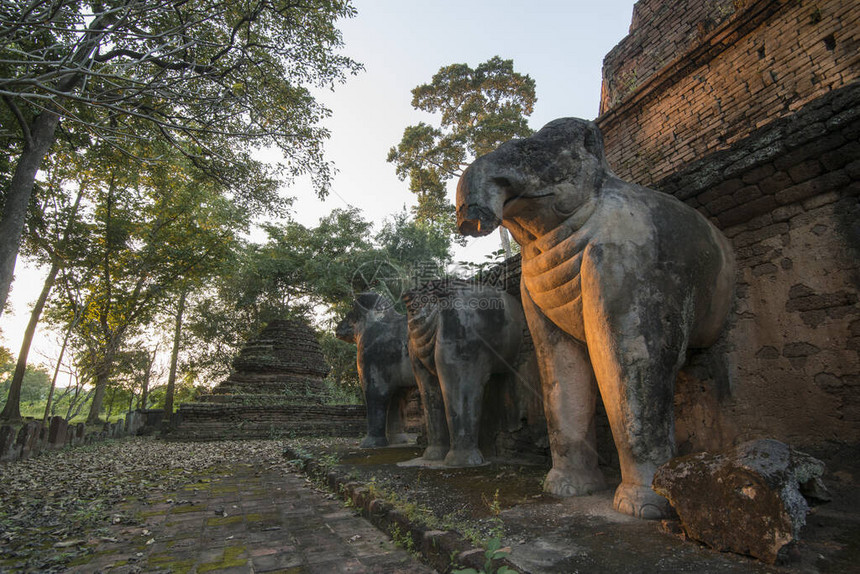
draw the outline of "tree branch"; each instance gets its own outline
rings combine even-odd
[[[3,97],[4,102],[13,114],[21,129],[25,147],[29,148],[32,147],[33,143],[32,137],[28,122],[25,119],[20,109],[11,98],[4,94]]]

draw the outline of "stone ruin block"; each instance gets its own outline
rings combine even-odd
[[[772,564],[783,558],[788,548],[798,539],[809,508],[806,496],[813,500],[824,501],[830,499],[820,478],[824,471],[824,463],[775,440],[767,439],[748,442],[717,453],[703,452],[673,459],[658,469],[653,482],[653,490],[667,498],[677,512],[685,535],[720,551],[728,551],[752,556]]]
[[[86,440],[86,427],[85,423],[77,423],[74,428],[74,445],[80,445],[85,444]]]
[[[47,446],[51,449],[60,449],[66,446],[68,430],[68,423],[64,418],[57,416],[50,418]]]
[[[144,415],[139,411],[131,411],[127,413],[126,418],[125,433],[129,435],[136,436],[144,424]]]
[[[20,459],[26,459],[36,455],[41,451],[42,443],[41,438],[44,428],[41,422],[33,421],[27,421],[19,430],[16,443],[20,449]]]
[[[18,459],[20,455],[20,447],[16,441],[17,436],[16,429],[9,425],[0,426],[0,462],[10,462]]]

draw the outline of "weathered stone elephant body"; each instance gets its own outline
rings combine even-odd
[[[441,280],[432,282],[403,296],[407,306],[410,357],[421,394],[427,421],[428,445],[423,454],[425,460],[443,460],[448,466],[469,466],[483,464],[484,458],[478,446],[482,404],[485,386],[493,375],[515,376],[525,325],[521,304],[508,293],[491,288],[471,285],[461,281]]]
[[[709,346],[717,339],[731,305],[735,271],[731,247],[721,233],[696,211],[668,195],[622,181],[611,172],[604,157],[601,133],[593,123],[572,118],[553,121],[529,139],[511,141],[475,161],[460,179],[457,197],[458,226],[463,234],[485,235],[501,224],[508,228],[522,247],[523,262],[521,288],[524,309],[538,355],[553,463],[544,485],[548,492],[565,496],[585,494],[605,486],[597,464],[593,418],[598,388],[606,408],[621,464],[622,483],[616,491],[614,505],[619,511],[645,518],[657,518],[668,513],[668,502],[650,489],[655,470],[675,455],[673,396],[675,379],[690,347]]]
[[[407,439],[404,430],[405,405],[410,391],[417,388],[408,351],[407,318],[396,311],[391,301],[374,293],[363,293],[358,295],[350,311],[336,328],[336,337],[357,345],[357,366],[366,404],[368,433],[361,443],[362,448],[377,447],[405,443]]]

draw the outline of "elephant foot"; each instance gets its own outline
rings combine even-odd
[[[563,471],[553,468],[549,472],[544,480],[544,491],[555,496],[563,497],[584,496],[602,490],[606,488],[605,480],[599,469],[584,469],[576,471]]]
[[[654,520],[671,517],[675,514],[667,499],[654,492],[650,487],[635,484],[623,483],[616,490],[613,503],[613,508],[620,513],[627,514],[641,519]]]
[[[431,445],[426,448],[421,458],[429,461],[436,460],[443,460],[448,452],[448,447],[436,445],[436,446]]]
[[[360,448],[378,448],[388,446],[389,443],[387,438],[383,436],[372,436],[368,435],[362,440],[360,444]]]
[[[397,433],[389,435],[388,445],[405,444],[409,442],[408,435],[404,433]]]
[[[445,458],[445,465],[452,467],[463,467],[478,466],[484,464],[484,459],[481,452],[477,449],[451,449]]]

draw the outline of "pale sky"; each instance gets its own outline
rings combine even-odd
[[[631,21],[633,0],[353,0],[359,15],[341,23],[345,44],[344,53],[365,65],[365,71],[320,97],[334,114],[325,124],[333,134],[325,149],[338,170],[328,198],[323,202],[316,199],[309,185],[299,182],[285,193],[297,198],[292,216],[304,225],[313,225],[332,209],[352,205],[362,210],[365,218],[379,224],[389,215],[415,203],[406,183],[397,179],[393,164],[386,163],[387,150],[398,143],[406,126],[423,121],[433,123],[433,117],[411,109],[411,89],[430,80],[440,67],[460,62],[474,67],[496,55],[513,60],[516,72],[530,75],[536,82],[537,103],[529,124],[535,130],[555,118],[570,116],[592,119],[598,114],[602,59],[627,33]],[[10,297],[14,310],[0,317],[1,343],[17,354],[30,309],[41,288],[41,274],[19,259]],[[500,248],[497,233],[456,250],[454,260],[483,261],[484,255]],[[39,354],[53,354],[54,344],[39,331],[29,357],[32,363],[45,362]]]

